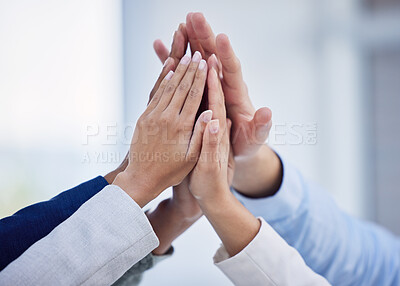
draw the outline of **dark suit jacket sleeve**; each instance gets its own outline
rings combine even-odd
[[[21,255],[26,250],[37,241],[49,234],[53,229],[68,218],[84,203],[104,188],[108,183],[103,177],[99,176],[91,180],[81,184],[69,190],[63,192],[48,201],[40,202],[24,208],[20,210],[13,215],[0,220],[0,271],[6,267],[10,263]]]

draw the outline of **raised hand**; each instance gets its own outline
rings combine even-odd
[[[230,175],[232,168],[229,163],[233,160],[233,156],[230,156],[230,142],[229,142],[231,122],[229,119],[225,119],[224,97],[219,81],[217,73],[213,67],[209,73],[207,81],[210,106],[213,111],[214,119],[208,123],[203,135],[203,139],[200,157],[194,169],[189,176],[189,188],[191,192],[197,200],[203,213],[207,218],[222,241],[226,250],[230,256],[234,256],[242,250],[253,240],[260,228],[260,222],[234,197],[229,188],[232,176]]]
[[[232,121],[231,140],[235,157],[236,167],[233,184],[236,189],[247,195],[258,197],[273,195],[279,189],[282,178],[282,168],[279,157],[266,145],[262,144],[268,136],[272,124],[271,119],[271,111],[265,107],[256,110],[252,104],[248,95],[248,91],[242,75],[240,62],[234,53],[228,37],[222,34],[215,37],[209,24],[201,13],[189,13],[186,19],[185,36],[180,38],[187,39],[193,49],[200,50],[210,67],[214,67],[220,76],[223,88],[228,116]],[[161,40],[156,45],[162,46]]]
[[[249,98],[247,87],[243,79],[242,75],[240,62],[234,53],[227,35],[221,34],[216,37],[213,32],[202,13],[189,13],[186,18],[186,25],[182,32],[183,36],[175,37],[174,42],[180,37],[182,43],[187,39],[193,52],[200,51],[206,60],[212,60],[214,67],[222,77],[221,81],[224,93],[228,117],[232,120],[232,141],[233,151],[235,156],[250,156],[255,154],[267,138],[271,127],[271,121],[272,113],[268,108],[264,107],[256,111]],[[160,59],[164,58],[168,51],[159,39],[155,44],[155,50]],[[215,53],[217,57],[213,56]]]
[[[127,168],[115,178],[114,184],[118,185],[128,193],[139,205],[143,206],[156,197],[166,188],[180,183],[194,167],[199,156],[205,123],[210,120],[211,112],[207,111],[201,115],[194,126],[196,112],[200,104],[205,84],[207,73],[207,64],[201,57],[200,53],[195,53],[192,59],[188,56],[184,56],[177,67],[175,72],[169,71],[160,84],[145,111],[138,120],[134,133],[129,153],[129,162]]]
[[[233,158],[230,154],[230,132],[231,122],[226,116],[223,91],[216,71],[213,67],[209,72],[207,80],[209,102],[209,106],[213,113],[213,120],[208,123],[203,136],[201,152],[199,159],[189,178],[189,188],[191,192],[197,200],[209,199],[218,196],[218,190],[229,191],[229,187],[232,181],[233,171]]]

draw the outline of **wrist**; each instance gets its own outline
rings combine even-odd
[[[263,145],[253,156],[235,158],[235,172],[232,186],[243,195],[255,198],[273,196],[278,191],[282,183],[283,171],[281,160],[275,152],[267,145]]]
[[[108,183],[108,184],[112,184],[115,179],[117,175],[125,170],[128,164],[128,158],[129,152],[128,152],[121,164],[114,170],[105,175],[104,177]]]
[[[230,191],[229,186],[226,184],[212,190],[212,195],[208,195],[199,197],[196,197],[198,203],[201,209],[204,214],[215,211],[217,211],[221,210],[221,205],[232,200],[233,196],[233,195]]]
[[[202,216],[202,212],[197,202],[193,197],[193,202],[185,201],[179,201],[173,197],[170,199],[168,203],[172,213],[176,215],[180,220],[183,223],[193,224],[196,221]]]
[[[145,187],[143,183],[139,179],[134,176],[130,175],[127,171],[123,171],[116,175],[115,180],[111,183],[119,187],[124,191],[142,208],[151,201],[157,196],[154,191]]]

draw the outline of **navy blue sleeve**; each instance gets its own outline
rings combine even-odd
[[[31,205],[20,210],[11,216],[0,219],[0,271],[6,267],[10,263],[21,255],[26,250],[37,241],[49,234],[52,230],[69,217],[84,203],[109,184],[101,175],[93,179],[61,193],[48,201],[41,202]]]

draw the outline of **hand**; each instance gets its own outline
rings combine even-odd
[[[271,111],[265,107],[256,111],[249,98],[246,84],[243,80],[240,63],[234,53],[227,36],[221,35],[215,37],[210,26],[201,13],[188,13],[186,20],[186,35],[180,38],[189,40],[192,49],[201,51],[203,56],[208,62],[209,68],[213,67],[220,70],[225,98],[228,117],[232,119],[232,133],[231,140],[236,161],[236,169],[233,182],[233,186],[244,194],[255,197],[271,196],[277,192],[281,184],[283,171],[280,160],[273,150],[266,145],[261,144],[267,139],[271,125]],[[158,40],[157,45],[161,47],[162,43]],[[159,47],[156,51],[160,58]],[[218,54],[218,60],[213,54]],[[169,51],[163,46],[164,51]]]
[[[209,73],[207,83],[209,100],[215,119],[208,123],[203,135],[203,139],[200,157],[194,169],[190,175],[190,180],[189,189],[198,201],[201,209],[222,241],[226,250],[230,256],[234,256],[245,248],[254,238],[257,234],[260,228],[260,223],[233,195],[229,189],[230,182],[229,167],[229,161],[233,161],[233,157],[230,152],[230,145],[229,143],[231,123],[229,119],[225,119],[225,112],[224,97],[217,73],[213,67]],[[222,121],[226,120],[226,124],[218,124]],[[222,130],[219,125],[223,126]]]
[[[233,156],[230,156],[230,142],[229,144],[231,122],[226,116],[223,91],[216,71],[213,67],[208,75],[207,83],[208,87],[208,94],[209,106],[213,113],[213,120],[208,123],[204,131],[201,152],[199,159],[189,178],[189,189],[194,196],[201,204],[203,200],[212,200],[222,192],[229,192],[229,187],[232,179],[233,171]]]
[[[232,141],[233,151],[235,156],[250,156],[255,154],[267,138],[272,124],[271,120],[272,114],[270,110],[265,107],[261,108],[256,111],[252,104],[248,95],[248,90],[242,76],[240,61],[234,53],[227,35],[221,34],[215,37],[210,26],[206,20],[202,13],[188,13],[186,20],[186,25],[182,33],[186,32],[187,34],[180,37],[182,42],[181,47],[186,39],[189,41],[192,51],[200,51],[203,57],[207,60],[215,54],[219,57],[212,60],[214,68],[218,71],[221,71],[222,79],[221,81],[225,97],[227,113],[232,122]],[[155,50],[161,61],[168,54],[168,50],[158,39]]]
[[[188,40],[187,41],[186,24],[180,24],[177,31],[175,31],[173,38],[173,42],[171,48],[171,52],[170,54],[160,40],[156,40],[154,43],[154,48],[159,56],[161,60],[164,65],[164,67],[151,92],[150,91],[149,102],[150,102],[152,98],[159,88],[162,81],[168,73],[169,71],[174,70],[178,64],[180,60],[185,54],[187,48]],[[104,177],[110,185],[114,180],[119,173],[124,171],[128,164],[128,159],[129,151],[120,166],[106,175]],[[169,61],[168,58],[172,58]]]
[[[198,158],[204,130],[202,127],[211,115],[209,111],[204,112],[199,118],[193,131],[195,115],[200,103],[204,89],[207,72],[207,63],[201,59],[200,53],[196,53],[191,62],[189,56],[183,56],[175,72],[170,71],[164,78],[145,111],[138,120],[134,133],[129,153],[129,162],[127,168],[115,178],[114,184],[118,185],[130,195],[142,207],[156,197],[167,187],[179,184],[193,168]]]

